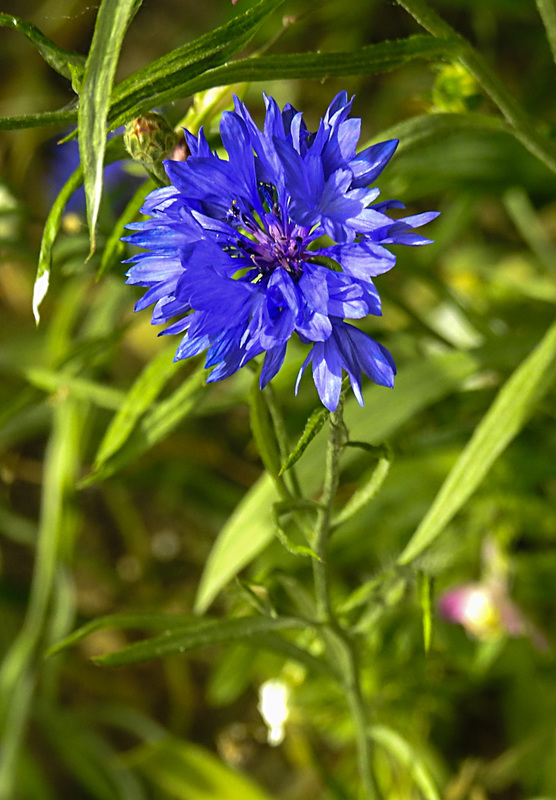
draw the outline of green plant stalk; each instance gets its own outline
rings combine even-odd
[[[281,461],[284,462],[290,450],[287,433],[283,417],[280,409],[276,401],[275,395],[272,386],[269,384],[262,390],[264,399],[274,428]],[[293,496],[298,499],[302,496],[299,482],[296,471],[293,465],[285,475],[285,479]]]
[[[465,66],[497,106],[513,130],[514,134],[529,151],[552,171],[556,173],[556,150],[549,141],[539,133],[534,122],[522,106],[488,65],[480,53],[475,50],[470,43],[434,12],[424,0],[396,0],[419,24],[437,38],[455,38],[463,45],[459,59]]]
[[[318,558],[312,560],[313,566],[317,618],[323,627],[323,640],[330,657],[331,666],[337,671],[339,664],[343,684],[355,729],[359,772],[364,800],[376,800],[378,793],[372,769],[372,747],[367,730],[367,723],[360,681],[360,674],[354,644],[348,632],[342,628],[335,615],[330,596],[327,556],[331,529],[333,505],[339,483],[340,471],[339,466],[340,456],[347,439],[343,416],[343,392],[338,407],[329,417],[329,436],[326,457],[324,483],[312,543],[313,548]]]
[[[59,398],[54,408],[53,428],[47,451],[42,497],[41,519],[34,572],[28,609],[24,624],[19,635],[5,659],[0,674],[0,708],[3,737],[7,750],[0,761],[0,800],[11,800],[14,794],[18,758],[32,701],[37,661],[44,640],[55,591],[55,584],[58,565],[67,554],[67,503],[73,489],[81,423],[78,404],[73,397]]]
[[[329,436],[326,456],[324,481],[317,518],[311,545],[317,556],[313,561],[313,572],[318,621],[322,623],[327,623],[333,620],[329,589],[327,557],[327,553],[332,517],[332,509],[339,482],[339,463],[340,455],[346,439],[343,418],[343,394],[337,408],[329,417]]]

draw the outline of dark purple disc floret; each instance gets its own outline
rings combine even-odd
[[[398,141],[386,141],[356,152],[361,120],[348,118],[351,104],[344,91],[334,99],[314,134],[308,131],[301,115],[289,104],[281,111],[274,100],[265,96],[266,116],[262,131],[255,124],[244,104],[236,98],[234,111],[223,113],[220,129],[227,160],[210,150],[202,129],[197,136],[185,131],[190,154],[186,161],[165,161],[165,168],[172,185],[150,193],[141,212],[151,219],[128,226],[136,231],[125,239],[146,251],[133,257],[127,283],[149,288],[135,310],[154,304],[152,324],[169,324],[164,333],[184,334],[175,359],[187,358],[207,350],[206,367],[212,367],[209,382],[227,378],[254,357],[264,353],[261,388],[276,375],[283,362],[288,341],[294,333],[311,348],[300,371],[296,387],[307,364],[312,363],[313,378],[322,403],[332,411],[338,406],[343,371],[347,372],[358,402],[362,405],[361,383],[362,373],[383,386],[393,386],[395,371],[393,359],[384,347],[347,321],[381,314],[380,299],[371,278],[394,267],[395,257],[384,245],[396,244],[419,245],[430,242],[413,231],[438,215],[436,211],[393,220],[386,211],[404,206],[397,201],[374,203],[380,190],[369,187],[392,157]]]

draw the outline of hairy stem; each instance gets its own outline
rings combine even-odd
[[[355,730],[359,770],[362,791],[360,796],[365,800],[375,800],[379,797],[373,773],[371,743],[367,733],[367,722],[360,681],[360,671],[357,661],[355,644],[350,635],[340,624],[335,615],[331,600],[327,560],[329,539],[331,531],[332,509],[339,482],[339,465],[340,455],[347,438],[343,418],[343,394],[337,409],[331,414],[329,436],[326,457],[324,482],[312,545],[314,551],[318,558],[313,560],[313,569],[318,620],[323,624],[323,637],[332,666],[340,671]]]
[[[343,420],[343,396],[341,396],[338,408],[330,415],[330,429],[326,457],[324,482],[312,545],[318,559],[313,560],[313,569],[318,619],[322,622],[330,622],[333,618],[330,600],[328,575],[327,552],[330,530],[333,504],[339,481],[339,461],[342,448],[345,443],[345,428]]]

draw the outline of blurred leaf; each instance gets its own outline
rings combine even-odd
[[[223,619],[193,617],[185,626],[170,631],[166,631],[163,635],[132,644],[117,652],[93,658],[95,662],[104,666],[118,666],[137,663],[169,655],[173,655],[228,642],[246,641],[263,647],[268,646],[274,650],[274,640],[267,635],[279,631],[297,629],[307,630],[309,623],[299,619],[284,617],[275,618],[259,616],[248,616],[239,618]]]
[[[274,481],[281,498],[289,498],[289,493],[280,475],[280,456],[275,429],[272,424],[268,407],[265,401],[264,392],[259,386],[259,370],[254,376],[249,396],[250,416],[250,424],[259,455],[267,471]]]
[[[414,579],[409,570],[397,567],[386,570],[357,587],[339,607],[340,613],[345,614],[367,604],[388,606],[396,604],[405,592],[408,584]]]
[[[414,746],[393,729],[382,725],[372,725],[368,732],[371,739],[381,746],[401,765],[407,769],[426,800],[441,800],[441,796],[421,756]]]
[[[98,12],[92,41],[86,63],[79,99],[78,119],[79,133],[79,148],[84,179],[91,250],[93,254],[96,244],[96,225],[102,190],[104,154],[106,146],[107,122],[110,98],[117,63],[123,39],[129,24],[140,4],[136,0],[102,0]]]
[[[378,142],[397,137],[400,141],[397,154],[419,147],[430,142],[441,141],[447,136],[453,136],[459,133],[465,134],[474,131],[480,131],[492,133],[505,132],[509,134],[514,133],[500,118],[490,115],[475,113],[458,114],[454,113],[428,113],[414,116],[380,132],[371,142]]]
[[[393,455],[390,448],[384,447],[378,459],[378,463],[368,478],[354,493],[341,510],[334,518],[332,522],[332,527],[335,528],[341,525],[353,516],[369,502],[372,500],[379,490],[387,476],[392,462]]]
[[[36,323],[38,324],[40,319],[39,308],[49,288],[53,245],[58,235],[62,222],[64,211],[67,203],[73,194],[81,185],[83,181],[83,173],[81,164],[67,180],[53,204],[47,218],[43,232],[36,277],[34,285],[32,306]],[[108,142],[106,153],[106,162],[110,163],[121,158],[124,154],[121,138],[114,138]]]
[[[308,624],[300,620],[291,618],[245,617],[228,620],[182,615],[140,612],[110,615],[92,620],[49,648],[46,655],[51,656],[74,645],[96,631],[107,629],[164,631],[163,636],[137,643],[116,653],[96,658],[99,663],[112,666],[142,661],[231,641],[247,641],[257,647],[277,652],[287,658],[303,664],[312,670],[330,676],[331,671],[327,664],[288,640],[277,635],[277,631],[288,629],[307,629]]]
[[[540,15],[544,24],[553,59],[556,63],[556,5],[555,0],[536,0],[536,4]]]
[[[50,747],[76,781],[76,784],[84,789],[87,797],[91,797],[97,800],[147,800],[146,792],[138,778],[129,767],[122,762],[115,747],[104,737],[88,725],[75,713],[63,712],[57,705],[53,708],[44,704],[39,713],[39,719],[48,739]]]
[[[556,271],[556,249],[546,228],[540,220],[526,191],[521,187],[513,187],[506,192],[503,199],[504,205],[514,224],[524,240],[546,270],[552,272]],[[551,279],[548,284],[554,292],[554,283]]]
[[[284,473],[294,465],[301,457],[310,443],[321,430],[329,416],[330,412],[325,408],[320,408],[313,411],[309,418],[301,435],[293,449],[282,465],[279,473]]]
[[[10,14],[0,13],[0,26],[13,28],[21,32],[29,41],[33,43],[44,60],[56,71],[73,82],[76,92],[84,72],[86,59],[83,55],[63,49],[57,46],[34,25]]]
[[[119,409],[111,421],[99,446],[94,462],[94,471],[99,470],[125,443],[129,438],[139,418],[148,410],[171,377],[177,372],[182,365],[172,360],[175,352],[175,345],[171,345],[160,352],[145,366],[120,404]]]
[[[35,563],[28,605],[23,625],[5,656],[0,672],[0,726],[4,744],[3,757],[0,763],[0,797],[13,797],[23,736],[31,709],[40,662],[37,658],[44,638],[51,629],[49,616],[62,565],[71,553],[76,531],[76,521],[72,501],[80,458],[80,438],[86,417],[80,404],[72,398],[65,398],[54,405],[53,425],[45,459],[43,486],[41,497],[41,516],[35,552]]]
[[[145,408],[137,390],[133,386],[134,397],[128,404],[122,416],[118,415],[114,424],[114,428],[110,427],[108,444],[104,445],[107,454],[113,450],[81,484],[86,485],[104,479],[118,471],[140,456],[171,433],[186,417],[195,412],[199,401],[206,390],[205,378],[206,370],[198,367],[169,397],[155,405],[139,419]],[[151,373],[157,376],[152,386],[145,390],[146,396],[150,393],[156,394],[162,387],[161,382],[175,371],[177,367],[165,351],[165,357],[156,358],[156,364]],[[138,419],[138,424],[134,429],[130,425]],[[144,373],[137,379],[144,382]],[[129,435],[134,430],[133,437]]]
[[[212,68],[222,64],[243,48],[252,37],[263,20],[282,4],[285,0],[261,0],[257,5],[236,17],[226,24],[173,51],[126,78],[114,88],[110,113],[111,127],[115,128],[129,121],[130,117],[169,103],[174,100],[194,94],[197,90],[183,92],[182,87],[190,84]],[[223,86],[233,81],[222,81],[219,85]],[[218,85],[212,82],[211,87]]]
[[[35,546],[37,538],[37,528],[35,524],[24,517],[11,511],[0,504],[0,530],[3,534],[19,544],[30,546]]]
[[[176,739],[169,738],[162,741],[138,747],[126,756],[126,761],[130,766],[138,768],[165,796],[174,800],[252,800],[270,800],[269,796],[259,788],[250,780],[227,766],[211,752],[191,743]]]
[[[433,580],[430,575],[420,572],[418,578],[418,585],[419,599],[422,612],[423,640],[425,653],[429,653],[432,633],[432,606]]]
[[[25,377],[31,385],[49,393],[55,393],[61,390],[70,394],[77,398],[87,400],[100,407],[112,410],[118,409],[125,395],[119,390],[107,385],[103,385],[87,379],[73,376],[63,371],[57,371],[39,367],[29,367],[23,370]]]
[[[47,658],[74,645],[96,631],[107,629],[117,629],[144,630],[165,631],[183,627],[188,619],[192,619],[196,622],[198,618],[190,618],[185,615],[167,614],[156,612],[135,612],[114,614],[96,618],[74,631],[62,640],[51,646],[46,653]]]
[[[440,534],[448,523],[461,508],[483,479],[496,459],[523,427],[550,386],[553,379],[556,360],[556,324],[554,324],[531,354],[521,363],[500,391],[442,486],[431,507],[398,560],[400,564],[407,564],[423,553]]]
[[[215,542],[208,557],[198,590],[195,605],[195,613],[204,613],[220,590],[274,538],[272,505],[278,499],[275,485],[268,473],[264,473],[239,504],[227,521]]]

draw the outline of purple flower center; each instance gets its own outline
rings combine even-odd
[[[281,211],[277,198],[275,186],[260,183],[259,189],[264,211],[262,215],[255,212],[248,214],[242,212],[234,200],[228,215],[228,221],[240,235],[225,248],[230,254],[242,260],[244,267],[251,263],[257,269],[260,276],[269,276],[277,267],[287,271],[293,279],[297,280],[303,275],[303,264],[312,257],[307,247],[316,238],[307,227],[301,226],[292,221]]]

